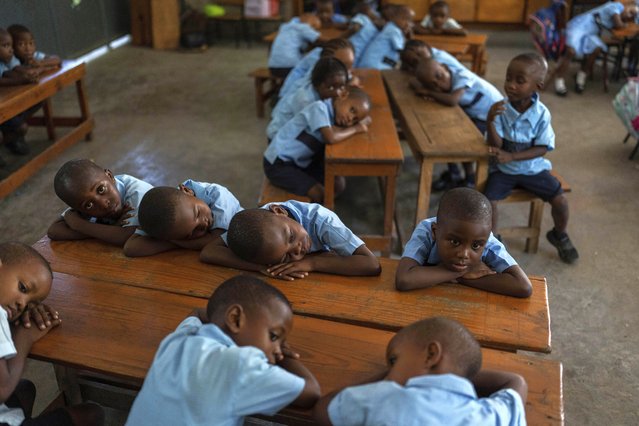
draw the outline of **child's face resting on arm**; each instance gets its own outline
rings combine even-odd
[[[202,200],[196,197],[193,191],[181,184],[178,189],[183,192],[186,196],[180,196],[176,202],[175,211],[175,217],[166,240],[176,241],[196,239],[204,236],[209,232],[209,228],[213,223],[213,216],[210,207]]]
[[[36,50],[35,42],[33,36],[30,32],[20,32],[16,37],[14,41],[14,46],[15,56],[19,59],[21,63],[28,65],[32,64],[34,60],[33,56]]]
[[[414,71],[421,60],[431,58],[432,55],[429,49],[425,46],[418,46],[420,47],[405,48],[401,54],[401,58],[403,69]]]
[[[417,71],[416,76],[420,83],[427,89],[436,92],[448,93],[451,92],[452,86],[452,82],[451,73],[447,66],[434,60],[426,60],[426,66],[420,66]]]
[[[29,258],[20,263],[12,264],[2,264],[0,260],[0,306],[7,312],[9,322],[17,320],[31,303],[39,303],[46,298],[50,291],[52,279],[51,274],[47,268],[40,262],[34,259]]]
[[[491,226],[490,222],[473,222],[454,219],[445,219],[432,224],[432,230],[437,246],[438,254],[440,258],[442,266],[451,271],[465,274],[474,272],[478,269],[484,270],[488,268],[482,263],[482,253],[491,233]],[[490,271],[485,271],[484,275]]]
[[[122,215],[126,213],[125,206],[123,206],[121,196],[115,184],[115,178],[110,170],[106,169],[102,171],[97,170],[92,174],[90,179],[74,182],[72,193],[67,202],[71,208],[87,216],[99,218],[118,220]]]
[[[4,34],[0,32],[0,61],[5,63],[9,63],[14,56],[14,52],[13,47],[12,38],[8,32]]]
[[[365,119],[369,115],[370,109],[370,103],[365,101],[364,99],[353,97],[343,97],[334,100],[335,124],[340,127],[348,127],[353,126]]]
[[[301,224],[288,216],[288,212],[282,207],[278,205],[273,205],[269,207],[273,215],[266,222],[264,228],[264,245],[256,257],[255,262],[260,264],[269,265],[275,265],[293,262],[301,260],[310,252],[312,243],[310,237]]]

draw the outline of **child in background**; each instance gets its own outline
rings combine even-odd
[[[450,106],[459,105],[470,118],[483,135],[486,131],[486,119],[490,108],[494,103],[503,99],[501,93],[491,84],[464,67],[459,69],[440,63],[431,57],[420,62],[416,71],[417,82],[410,82],[416,93],[428,99],[433,99],[438,102]],[[443,175],[433,183],[433,191],[442,190],[461,185],[474,186],[475,182],[475,176],[472,163],[464,163],[466,175],[464,180],[456,164],[450,163],[448,167],[448,173]]]
[[[370,41],[359,62],[357,67],[364,68],[387,69],[393,69],[399,63],[400,53],[404,47],[406,37],[410,38],[411,29],[413,24],[414,11],[407,6],[399,5],[394,5],[388,8],[389,21],[374,39]]]
[[[350,88],[347,95],[340,98],[322,100],[313,102],[299,112],[278,131],[264,153],[263,167],[266,175],[272,184],[298,195],[307,196],[314,202],[322,202],[324,197],[324,145],[341,142],[358,133],[368,132],[370,100],[367,94],[360,89]],[[343,178],[336,180],[336,193],[343,191],[345,183]]]
[[[291,350],[286,341],[293,325],[293,314],[288,300],[280,291],[257,278],[245,275],[239,275],[224,282],[212,293],[206,309],[198,308],[161,342],[141,389],[133,404],[126,424],[131,426],[188,425],[243,425],[245,416],[257,414],[272,415],[290,404],[303,408],[311,408],[320,396],[320,387],[312,373],[298,360],[299,355]]]
[[[569,215],[568,203],[561,187],[561,183],[549,172],[552,167],[550,161],[542,157],[549,151],[554,149],[555,137],[551,124],[551,115],[547,108],[540,102],[538,91],[542,89],[547,70],[547,63],[539,54],[523,54],[514,58],[508,66],[504,88],[508,101],[501,101],[491,107],[488,117],[488,130],[487,141],[490,147],[490,152],[497,160],[497,170],[492,171],[489,175],[485,190],[486,195],[493,205],[493,229],[497,229],[497,201],[506,198],[515,186],[531,192],[551,205],[554,228],[547,233],[547,239],[557,250],[562,261],[572,263],[578,259],[578,253],[566,232]]]
[[[269,69],[272,75],[284,79],[293,68],[299,63],[308,47],[319,39],[320,34],[317,30],[321,27],[318,17],[312,14],[305,14],[298,18],[294,18],[279,27],[278,33],[271,47],[268,63]]]
[[[361,2],[356,5],[355,10],[356,13],[350,21],[348,29],[343,37],[348,38],[354,47],[355,57],[355,64],[357,65],[370,41],[379,33],[378,22],[383,26],[384,21],[377,15],[369,4]]]
[[[153,187],[149,183],[128,175],[115,175],[108,169],[104,169],[88,159],[67,161],[59,170],[54,179],[54,188],[57,196],[69,206],[49,228],[48,235],[52,240],[74,240],[94,238],[122,247],[131,237],[139,225],[138,218],[138,207],[145,193]]]
[[[104,421],[102,409],[95,404],[84,404],[54,409],[35,418],[31,417],[36,390],[32,382],[20,379],[30,350],[33,344],[61,323],[57,312],[41,302],[46,298],[50,291],[52,283],[52,273],[48,262],[33,248],[17,242],[0,243],[0,396],[0,424],[12,426],[25,425],[44,425],[91,426],[102,425]],[[32,319],[36,326],[31,326]]]
[[[406,245],[396,273],[396,288],[401,291],[430,287],[447,282],[454,282],[487,291],[518,297],[529,297],[532,292],[532,286],[527,276],[508,253],[503,245],[492,234],[492,210],[490,201],[482,194],[470,188],[456,188],[445,193],[441,199],[436,218],[425,219],[415,229],[409,241]]]
[[[267,136],[269,141],[274,137],[278,130],[306,106],[318,100],[331,99],[339,98],[345,94],[346,86],[348,79],[348,72],[346,68],[338,59],[332,58],[321,58],[316,64],[313,70],[311,78],[311,83],[298,89],[295,93],[281,100],[272,112],[272,118],[267,128]]]
[[[526,424],[524,405],[527,397],[527,384],[521,376],[509,372],[481,370],[482,354],[479,344],[464,326],[450,319],[438,317],[419,321],[401,329],[389,342],[386,355],[387,371],[370,380],[365,384],[356,385],[327,394],[318,401],[314,411],[316,422],[321,425],[350,426],[394,425],[411,426],[434,425],[503,425],[522,426]]]
[[[411,73],[415,73],[419,62],[424,59],[432,58],[431,57],[440,63],[447,65],[451,69],[465,69],[464,65],[460,63],[458,59],[443,50],[437,49],[430,46],[421,40],[413,39],[406,41],[405,46],[400,55],[401,63],[401,69]]]
[[[40,74],[60,67],[62,62],[60,58],[56,56],[46,54],[36,50],[35,41],[33,35],[27,27],[17,24],[9,26],[8,30],[12,37],[15,56],[19,59],[22,65],[36,69]]]
[[[322,28],[329,28],[334,27],[340,29],[345,29],[348,24],[348,18],[341,14],[335,13],[334,8],[333,0],[316,0],[315,4],[316,8],[315,14],[320,18]]]
[[[425,16],[420,25],[414,27],[414,31],[418,34],[432,34],[455,35],[465,35],[467,33],[457,21],[450,16],[450,10],[447,2],[439,0],[432,3],[429,8],[429,13]]]
[[[149,191],[141,201],[139,209],[140,228],[124,247],[125,255],[135,257],[152,255],[179,247],[199,251],[228,229],[231,218],[242,209],[238,200],[228,189],[221,185],[194,181],[190,179],[176,187],[156,187]]]
[[[335,213],[318,204],[300,202],[291,200],[283,203],[269,203],[257,209],[250,209],[239,213],[233,217],[226,238],[227,246],[222,237],[204,249],[200,258],[205,262],[262,273],[270,277],[288,280],[305,277],[308,273],[313,271],[344,275],[378,275],[381,270],[379,261],[359,238],[346,227]]]

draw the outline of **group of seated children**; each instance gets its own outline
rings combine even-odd
[[[42,74],[57,68],[61,66],[61,60],[55,56],[50,56],[36,50],[33,34],[24,25],[12,25],[7,29],[0,28],[0,87],[36,83]],[[40,109],[43,104],[37,104],[7,121],[0,123],[0,146],[3,141],[5,146],[14,154],[25,155],[31,151],[25,141],[25,136],[28,130],[27,119]],[[0,155],[0,167],[6,166],[4,159]]]

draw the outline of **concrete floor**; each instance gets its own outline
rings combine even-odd
[[[591,82],[582,96],[571,93],[565,100],[547,92],[541,96],[553,115],[558,148],[548,156],[558,171],[572,185],[573,191],[568,197],[572,215],[568,230],[582,257],[571,267],[560,262],[554,249],[543,239],[536,255],[523,253],[523,240],[506,240],[508,247],[527,273],[547,276],[549,286],[553,350],[549,357],[563,362],[566,423],[570,425],[639,424],[639,317],[633,303],[639,296],[639,274],[636,270],[639,235],[639,159],[627,160],[632,145],[620,143],[626,133],[609,104],[621,84],[612,84],[609,94],[604,93],[600,81]],[[77,144],[45,167],[11,195],[0,201],[0,239],[32,243],[41,237],[64,205],[53,194],[52,179],[59,166],[71,158],[88,157],[118,173],[130,173],[156,185],[174,185],[188,178],[220,183],[230,188],[246,208],[255,205],[262,176],[261,163],[267,119],[256,119],[253,98],[253,85],[246,73],[267,63],[266,45],[236,49],[231,45],[217,45],[203,53],[163,52],[125,46],[88,65],[87,87],[96,125],[93,142]],[[337,212],[357,233],[376,229],[381,223],[379,197],[375,180],[362,178],[348,181],[349,189],[338,201]],[[490,55],[487,78],[502,88],[506,64],[515,54],[532,49],[526,33],[492,33],[488,50]],[[416,193],[417,166],[407,150],[398,190],[397,208],[404,236],[410,236]],[[36,380],[40,390],[39,407],[56,390],[49,365],[31,362],[26,373]],[[526,221],[527,207],[510,205],[500,209],[502,224]],[[54,111],[64,113],[77,111],[72,89],[54,99]],[[46,136],[42,129],[33,129],[28,139],[42,143]],[[547,207],[543,225],[543,233],[553,225]],[[4,147],[0,149],[4,158],[11,158]],[[436,194],[430,205],[436,206]]]

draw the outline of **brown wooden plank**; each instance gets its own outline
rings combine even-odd
[[[284,292],[292,302],[296,314],[325,318],[382,329],[395,330],[429,315],[446,315],[461,322],[472,332],[483,345],[513,351],[520,349],[550,353],[550,323],[546,283],[544,278],[532,276],[533,294],[529,299],[520,299],[482,291],[456,284],[447,284],[409,292],[397,292],[394,287],[397,260],[380,258],[383,271],[379,277],[346,277],[312,272],[307,278],[290,282],[267,278],[266,280]],[[45,236],[33,246],[50,261],[54,271],[100,280],[107,280],[124,284],[207,298],[220,283],[241,272],[233,269],[204,264],[198,261],[198,253],[186,250],[175,250],[146,258],[126,258],[121,249],[93,240],[65,242],[52,242]]]
[[[207,303],[204,299],[55,273],[52,292],[46,301],[60,312],[63,323],[33,346],[30,357],[54,363],[90,371],[141,384],[159,343],[195,307],[203,307]],[[292,347],[301,354],[301,359],[316,376],[324,393],[365,379],[384,369],[385,347],[392,336],[390,332],[312,318],[295,316],[294,328],[289,338]],[[561,385],[561,365],[555,361],[484,349],[484,367],[517,372],[525,377],[529,386],[529,396],[526,406],[528,423],[533,424],[560,424],[563,416]],[[287,410],[283,413],[286,418],[308,419],[310,413],[298,410]]]
[[[336,28],[323,28],[319,29],[320,35],[319,41],[327,41],[334,38],[340,38],[345,34],[345,30],[340,29]],[[262,40],[270,45],[274,42],[275,38],[277,37],[278,31],[276,31],[263,36]]]

